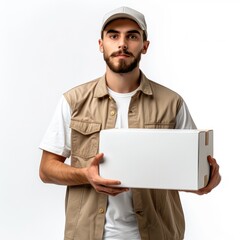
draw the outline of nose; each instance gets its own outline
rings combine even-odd
[[[126,39],[123,37],[119,39],[119,46],[118,47],[120,51],[120,49],[123,50],[127,50],[128,46],[127,45]]]
[[[119,45],[119,47],[118,48],[123,50],[127,50],[127,45]]]

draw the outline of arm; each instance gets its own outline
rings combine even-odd
[[[66,158],[70,156],[71,152],[70,135],[70,128],[69,128],[71,116],[71,110],[68,103],[64,97],[62,97],[58,105],[52,120],[43,140],[40,145],[40,147],[43,151],[42,156],[39,172],[41,178],[43,182],[48,183],[52,183],[62,185],[74,186],[79,185],[86,184],[90,184],[94,187],[97,192],[99,192],[111,195],[115,195],[127,190],[124,188],[120,188],[112,187],[112,185],[116,185],[120,184],[119,181],[113,180],[104,179],[99,176],[99,164],[104,154],[97,154],[93,159],[89,167],[87,168],[78,168],[70,166],[64,163]]]
[[[84,169],[76,168],[70,166],[64,163],[66,158],[62,156],[46,151],[43,151],[41,161],[39,172],[40,177],[43,182],[46,183],[53,183],[61,185],[70,185],[68,186],[75,185],[84,184],[88,183],[86,178],[85,176]]]
[[[43,182],[48,183],[53,183],[63,185],[73,186],[75,185],[90,184],[94,187],[97,192],[102,193],[108,194],[114,196],[120,193],[129,190],[125,188],[112,187],[112,185],[118,185],[121,183],[116,180],[104,179],[99,176],[99,164],[104,154],[97,154],[88,168],[78,168],[72,167],[64,163],[66,158],[62,156],[49,152],[43,151],[39,172],[40,177]]]

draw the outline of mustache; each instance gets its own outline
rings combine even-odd
[[[115,57],[123,54],[126,55],[133,57],[135,56],[130,52],[126,50],[118,50],[120,51],[113,52],[111,55],[111,57]]]

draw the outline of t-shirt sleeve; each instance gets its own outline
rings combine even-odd
[[[70,126],[71,112],[70,107],[64,96],[62,96],[58,104],[52,119],[42,140],[39,146],[40,149],[60,155],[66,157],[66,158],[70,156],[71,150],[71,145],[70,141],[71,131]]]
[[[185,102],[183,101],[182,105],[177,115],[176,120],[176,124],[175,128],[178,129],[196,129],[196,126],[191,116],[187,106]]]

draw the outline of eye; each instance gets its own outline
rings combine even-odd
[[[109,34],[109,38],[115,40],[118,38],[118,34]]]
[[[127,37],[128,39],[133,40],[137,40],[138,39],[138,35],[136,34],[129,34]]]

